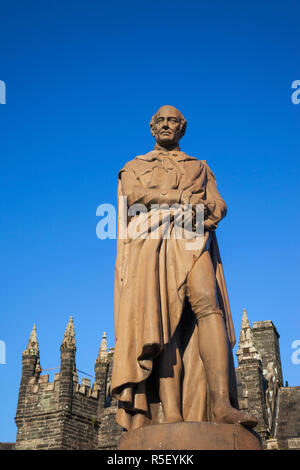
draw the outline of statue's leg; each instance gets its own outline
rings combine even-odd
[[[169,344],[166,345],[164,350],[158,360],[159,382],[159,394],[163,409],[164,415],[164,422],[175,422],[182,421],[181,408],[180,380],[181,376],[182,364],[179,350],[175,335]]]
[[[250,427],[256,426],[257,422],[256,418],[247,414],[241,412],[231,406],[229,398],[228,361],[227,336],[225,326],[222,314],[217,302],[215,274],[209,252],[205,251],[196,262],[187,279],[187,296],[191,304],[192,309],[196,316],[198,321],[199,351],[205,368],[210,392],[212,407],[213,421],[231,424],[236,423],[240,423]]]

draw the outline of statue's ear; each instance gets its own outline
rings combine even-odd
[[[155,134],[154,125],[150,125],[150,130],[153,137],[155,137]]]
[[[182,138],[185,134],[187,123],[188,122],[184,122],[183,126],[182,124],[181,132],[181,136]]]

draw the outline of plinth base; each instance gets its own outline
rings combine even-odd
[[[179,422],[175,423],[171,423],[151,425],[123,433],[117,450],[263,450],[262,442],[258,434],[238,424],[219,424],[211,422]]]

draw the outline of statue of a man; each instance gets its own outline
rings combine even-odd
[[[119,173],[118,197],[119,205],[119,235],[120,231],[120,217],[128,214],[127,236],[118,237],[115,279],[115,349],[112,382],[112,394],[118,401],[117,422],[128,430],[151,424],[184,421],[212,421],[220,423],[240,423],[248,427],[254,427],[257,423],[256,418],[238,410],[235,376],[232,354],[235,338],[224,276],[215,233],[218,223],[226,214],[226,206],[217,189],[215,177],[205,161],[189,156],[180,150],[179,142],[186,130],[186,122],[182,114],[173,106],[162,106],[151,119],[150,127],[156,143],[153,151],[135,158],[127,163]],[[168,207],[175,206],[181,208],[190,203],[193,209],[201,203],[204,207],[204,236],[201,245],[187,249],[186,240],[175,236],[174,216],[169,219],[169,236],[164,236],[164,215],[157,216],[157,207]],[[140,212],[131,210],[132,206],[145,208],[139,232],[135,229]]]

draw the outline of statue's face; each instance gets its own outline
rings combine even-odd
[[[152,129],[152,133],[156,140],[160,145],[168,147],[177,144],[182,136],[182,131],[181,120],[182,116],[180,112],[175,108],[171,106],[164,106],[159,109],[155,116],[154,123]]]

